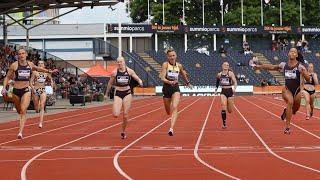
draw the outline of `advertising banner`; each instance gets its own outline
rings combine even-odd
[[[121,24],[121,33],[148,33],[171,34],[185,34],[183,33],[190,34],[320,34],[320,27],[303,27],[281,26],[214,26],[204,25],[206,26],[198,25],[160,25],[138,24]],[[108,24],[106,27],[106,33],[118,33],[119,29],[118,24]]]

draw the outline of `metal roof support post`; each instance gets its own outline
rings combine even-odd
[[[158,35],[159,34],[155,33],[155,51],[158,52]]]
[[[118,25],[118,30],[119,28],[118,33],[118,57],[121,57],[122,55],[122,44],[121,29],[121,22],[119,22]]]
[[[29,29],[27,29],[26,32],[26,46],[28,50],[29,48],[29,38],[30,40],[29,33]]]
[[[104,23],[104,52],[102,53],[106,54],[107,50],[107,37],[108,25],[107,27],[106,23]]]
[[[217,37],[216,39],[216,34],[213,35],[213,39],[214,43],[213,41],[214,45],[213,43],[214,47],[214,51],[218,50],[217,49],[217,45],[216,41]]]
[[[187,52],[188,48],[188,37],[186,33],[184,35],[184,52]]]
[[[7,27],[5,19],[5,15],[3,15],[3,37],[4,45],[7,45],[8,44],[7,33]]]
[[[214,50],[215,52],[217,49],[217,45],[216,38],[217,40],[216,34],[216,32],[213,36],[213,44],[214,48],[213,46]],[[216,24],[214,24],[212,25],[216,27]]]
[[[129,45],[130,53],[132,53],[133,49],[133,48],[132,45],[133,47],[132,40],[133,42],[132,34],[130,34],[129,41]]]

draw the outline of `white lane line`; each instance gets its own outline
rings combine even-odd
[[[168,118],[160,124],[149,131],[131,143],[125,147],[114,156],[113,161],[114,166],[119,173],[125,178],[131,180],[132,180],[132,178],[122,170],[120,166],[118,161],[119,157],[121,154],[122,153],[130,147],[139,141],[152,132],[164,124],[172,118]],[[200,100],[200,98],[196,100],[195,101],[188,105],[178,112],[179,113],[180,113],[195,103]]]
[[[46,131],[39,133],[38,133],[28,136],[23,137],[23,139],[25,139],[40,135],[55,131],[70,127],[75,126],[81,124],[82,124],[93,121],[107,117],[112,116],[112,114],[108,114],[108,115],[101,116],[97,118],[90,119],[85,121],[82,121],[78,123],[71,124],[57,128]],[[10,142],[22,141],[19,139],[15,139],[13,140],[8,141],[1,143],[0,142],[0,146],[4,145],[5,144],[12,143]],[[155,103],[151,103],[149,104],[140,106],[133,108],[136,109],[137,109],[152,105],[153,104],[157,104]]]
[[[270,153],[277,158],[284,161],[297,166],[302,168],[310,170],[315,172],[320,173],[320,170],[309,167],[292,161],[280,156],[273,151],[265,142],[260,135],[259,135],[248,121],[239,110],[235,105],[235,108],[242,118],[246,123],[252,131],[260,141],[267,150]],[[243,97],[242,99],[244,99]]]
[[[105,128],[99,130],[89,134],[76,139],[60,145],[43,152],[38,154],[34,156],[29,160],[24,165],[21,171],[21,180],[25,180],[27,179],[26,174],[28,166],[35,160],[39,157],[45,154],[55,150],[59,148],[70,144],[86,138],[101,132],[111,128],[119,125],[123,123],[121,122],[114,124]],[[134,117],[134,118],[129,119],[128,121],[131,121],[142,116],[146,115],[159,110],[163,108],[161,107],[155,109],[139,115]]]
[[[267,102],[274,105],[285,108],[285,106],[277,104],[271,101],[269,101],[255,97],[252,97],[262,101]],[[312,117],[316,119],[320,119],[319,117],[313,115]],[[301,110],[297,111],[299,113],[305,115],[305,113],[300,111]],[[273,100],[274,99],[266,98],[267,99]]]
[[[89,156],[85,157],[71,157],[51,158],[39,158],[34,161],[55,161],[74,160],[82,160],[101,159],[113,159],[114,156],[108,156],[110,157],[104,156]],[[186,156],[194,156],[194,154],[190,152],[192,151],[193,153],[193,149],[189,149],[190,153],[181,153],[177,154],[173,153],[167,154],[162,154],[142,155],[127,155],[121,156],[124,158],[136,158],[155,157],[167,157]],[[262,154],[268,154],[270,153],[266,151],[260,152],[262,151],[244,151],[240,152],[206,152],[206,155],[225,155],[232,154],[230,155],[241,154],[253,155]],[[305,152],[311,153],[309,152],[319,153],[319,150],[316,150],[312,151],[276,151],[274,152],[289,153],[307,153]],[[8,159],[6,160],[0,160],[0,163],[17,162],[25,162],[29,160],[27,159],[18,159],[12,160]],[[140,151],[142,150],[137,150]]]
[[[75,117],[84,115],[93,113],[109,110],[113,109],[112,108],[112,107],[104,109],[105,106],[110,106],[108,105],[101,105],[102,109],[97,110],[83,113],[78,114],[69,116],[66,116],[62,117],[49,120],[45,120],[45,123],[53,122],[59,120],[63,119],[67,119]],[[16,129],[20,129],[19,128],[17,125],[16,127],[1,129],[0,128],[0,132]],[[38,125],[38,121],[37,123],[26,124],[25,127],[33,126],[34,125]],[[65,112],[61,112],[64,113],[73,113],[79,110],[75,110],[73,111]],[[52,114],[52,115],[56,115],[61,113],[55,113],[56,114]],[[32,117],[34,118],[29,118],[31,119],[38,118],[36,117]],[[92,107],[92,110],[93,109],[98,107]],[[138,103],[141,102],[140,100]],[[89,111],[91,108],[88,109]]]
[[[292,125],[297,128],[314,137],[318,139],[320,139],[320,137],[317,135],[299,126],[292,122],[291,121],[291,125]],[[274,116],[278,117],[280,117],[275,114],[256,104],[249,101],[245,99],[246,101],[265,111]],[[267,100],[266,102],[268,102]]]
[[[206,126],[211,110],[212,109],[215,98],[215,96],[212,101],[208,112],[203,125],[201,131],[199,135],[196,143],[195,146],[193,153],[195,158],[201,163],[210,169],[226,176],[232,179],[240,180],[240,178],[238,178],[227,173],[214,167],[207,163],[199,157],[198,153],[199,147],[202,137],[204,133],[204,130]]]

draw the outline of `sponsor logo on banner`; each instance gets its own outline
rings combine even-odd
[[[220,28],[218,27],[194,27],[192,26],[186,29],[188,29],[187,33],[188,32],[206,32],[210,33],[214,32],[212,33],[216,32],[220,32]]]
[[[181,28],[180,29],[179,25],[169,25],[171,26],[167,25],[152,25],[151,27],[152,31],[159,33],[170,33],[179,32]]]
[[[264,31],[272,34],[284,34],[291,33],[292,31],[292,27],[290,26],[264,26]]]
[[[142,27],[136,26],[122,26],[121,29],[121,31],[126,32],[126,31],[133,32],[143,32],[145,31],[145,27],[141,26]],[[115,26],[114,29],[116,31],[120,30],[119,29],[119,27]]]
[[[258,32],[258,28],[256,27],[227,27],[226,30],[226,32],[230,32],[241,33],[256,33]]]
[[[299,27],[297,31],[299,32],[297,33],[309,33],[320,34],[320,27]]]
[[[147,33],[148,30],[147,30],[149,26],[147,25],[142,25],[134,24],[132,25],[124,24],[122,25],[121,26],[121,33]],[[107,28],[107,32],[114,33],[118,33],[119,30],[119,26],[116,24],[108,24]]]

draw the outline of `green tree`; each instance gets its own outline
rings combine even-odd
[[[319,0],[303,0],[302,2],[303,24],[306,26],[310,25],[315,26],[320,26],[320,4]],[[300,21],[299,0],[282,0],[282,25],[292,25],[296,26],[300,25]],[[241,0],[224,0],[224,25],[241,25]],[[260,0],[243,0],[244,6],[244,24],[249,25],[261,25],[261,11]],[[187,24],[202,25],[202,0],[185,0],[185,16]],[[169,25],[174,24],[180,24],[182,16],[182,0],[165,0],[165,23]],[[219,0],[204,0],[205,4],[205,24],[210,25],[214,24],[221,25],[221,9]],[[280,25],[280,0],[272,0],[269,5],[264,4],[263,10],[264,14],[264,25]],[[147,21],[147,0],[133,0],[130,4],[131,13],[130,15],[134,23],[139,23]],[[150,11],[153,18],[152,22],[162,24],[163,21],[162,16],[162,0],[150,0]],[[228,11],[226,13],[226,7],[228,7]]]

